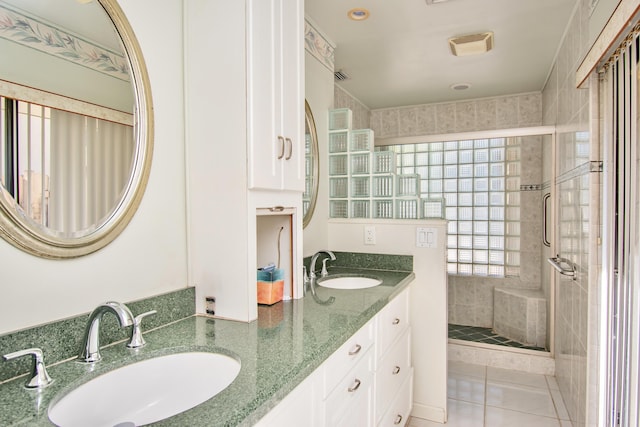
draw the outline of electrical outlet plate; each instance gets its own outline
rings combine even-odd
[[[364,229],[364,244],[367,245],[375,245],[376,243],[376,233],[375,226],[365,226]]]

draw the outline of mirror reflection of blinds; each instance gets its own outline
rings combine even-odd
[[[135,155],[135,138],[130,126],[42,106],[5,97],[0,97],[2,108],[0,124],[0,175],[3,186],[21,208],[24,216],[60,235],[73,235],[80,231],[90,229],[110,216],[118,206],[128,185]]]
[[[2,132],[3,144],[2,143],[3,166],[2,183],[6,190],[15,198],[16,192],[16,186],[17,182],[16,171],[17,151],[15,145],[17,142],[17,128],[16,124],[17,118],[17,101],[4,97],[0,97],[3,108]]]

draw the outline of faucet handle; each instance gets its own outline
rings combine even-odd
[[[322,262],[322,263],[321,277],[325,277],[328,275],[327,266],[327,262],[331,259],[329,258],[324,258]]]
[[[127,345],[128,348],[139,348],[145,345],[146,343],[142,335],[141,327],[141,323],[143,318],[157,313],[156,309],[151,311],[140,314],[134,318],[133,325],[132,335],[130,341]]]
[[[28,349],[22,350],[10,353],[3,356],[5,360],[9,360],[29,355],[33,356],[33,364],[30,378],[25,385],[26,388],[33,389],[40,389],[46,387],[54,381],[48,374],[45,367],[43,353],[41,349],[37,348],[30,348]]]

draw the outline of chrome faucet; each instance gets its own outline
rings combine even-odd
[[[317,252],[312,256],[310,264],[310,269],[309,278],[312,283],[317,277],[316,272],[316,267],[315,267],[318,257],[323,253],[329,255],[330,259],[330,260],[335,261],[336,259],[335,254],[332,252],[328,250],[322,250]]]
[[[336,260],[335,254],[328,250],[321,250],[314,254],[311,259],[308,286],[311,292],[313,298],[318,304],[325,305],[331,305],[335,300],[335,296],[330,296],[327,300],[322,300],[316,293],[316,288],[315,290],[317,276],[316,271],[315,265],[319,256],[323,253],[327,254],[330,257],[324,260],[325,261],[328,259],[332,260]],[[323,262],[323,273],[320,274],[324,277],[326,274],[326,262]]]
[[[99,338],[100,320],[105,313],[110,312],[116,315],[121,327],[131,326],[134,322],[133,315],[127,306],[121,303],[115,302],[106,302],[93,310],[89,317],[83,338],[81,351],[78,358],[81,362],[90,363],[101,361]]]

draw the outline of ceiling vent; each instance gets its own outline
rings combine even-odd
[[[469,35],[451,38],[449,40],[449,44],[452,54],[456,56],[474,55],[489,52],[493,47],[494,42],[493,37],[493,32],[485,32],[485,33]]]
[[[334,77],[335,81],[342,81],[350,79],[350,77],[342,71],[340,70],[334,72]]]
[[[440,3],[442,3],[447,1],[449,0],[426,0],[426,4],[429,5]]]

